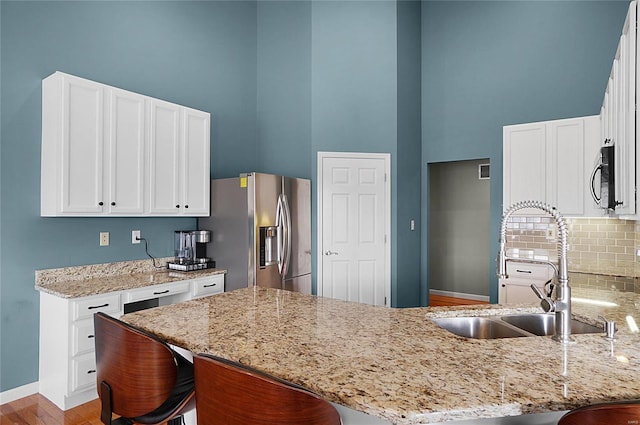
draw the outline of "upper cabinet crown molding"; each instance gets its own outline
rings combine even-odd
[[[41,216],[209,216],[210,156],[210,114],[63,73],[56,72],[42,81],[42,101]]]

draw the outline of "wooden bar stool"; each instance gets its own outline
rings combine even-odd
[[[135,423],[153,425],[168,422],[181,423],[181,413],[191,407],[194,396],[193,365],[163,341],[154,336],[103,313],[96,313],[94,317],[96,365],[98,392],[101,403],[101,420],[105,425]],[[113,413],[121,417],[116,420],[112,420]]]
[[[571,410],[559,419],[558,425],[628,425],[640,423],[640,400],[632,400],[634,401],[622,402],[603,403],[585,406]]]
[[[237,363],[213,356],[200,354],[194,357],[197,420],[200,425],[338,425],[342,423],[338,412],[332,404],[306,389]]]

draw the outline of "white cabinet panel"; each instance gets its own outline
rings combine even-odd
[[[176,215],[181,212],[180,198],[180,182],[179,175],[181,138],[180,137],[181,109],[175,105],[157,100],[152,100],[151,105],[149,156],[150,162],[150,213]]]
[[[531,288],[531,284],[535,284],[544,294],[544,284],[553,276],[553,272],[550,266],[513,261],[507,263],[507,272],[508,278],[499,280],[499,303],[505,305],[529,303],[535,303],[539,300]]]
[[[529,200],[541,200],[546,199],[546,170],[545,166],[546,154],[546,127],[544,123],[535,123],[509,126],[504,127],[504,183],[504,209],[517,202]]]
[[[175,283],[152,286],[128,291],[126,295],[126,301],[128,303],[158,298],[173,296],[179,294],[186,294],[189,290],[189,286],[188,282],[177,282]]]
[[[523,304],[530,304],[535,303],[539,300],[531,288],[531,282],[514,280],[509,279],[501,280],[501,287],[499,303],[504,305]],[[542,292],[543,291],[542,287],[543,285],[536,284]]]
[[[210,114],[62,73],[57,72],[43,80],[41,191],[41,216],[164,216],[168,215],[209,216],[210,176]]]
[[[600,120],[598,116],[592,116],[569,119],[505,126],[503,130],[503,210],[518,202],[528,200],[541,201],[556,207],[564,216],[601,216],[602,212],[595,208],[589,188],[591,171],[598,152],[598,140],[600,136]],[[525,209],[515,213],[519,215],[540,215],[544,212],[531,209]]]
[[[197,279],[192,282],[192,290],[193,298],[202,297],[217,294],[224,292],[224,275],[215,275],[210,277]]]
[[[547,189],[548,196],[547,201],[565,215],[584,215],[585,209],[585,191],[587,187],[584,180],[585,161],[584,122],[580,120],[564,120],[549,123],[547,127],[549,139],[549,146],[547,161],[550,165],[550,176]]]
[[[93,318],[78,321],[72,325],[72,355],[75,356],[81,354],[93,352],[95,344],[94,341],[94,331]]]
[[[109,175],[107,188],[109,195],[107,208],[111,213],[136,215],[144,213],[144,198],[143,193],[145,168],[144,164],[145,146],[145,100],[143,96],[110,87],[108,91],[110,105],[108,143],[109,159],[107,164]]]
[[[115,313],[121,310],[120,299],[120,293],[113,293],[99,296],[88,297],[72,302],[71,307],[73,313],[72,320],[77,320],[92,317],[95,312],[103,312],[109,314]]]
[[[70,391],[73,392],[84,389],[95,387],[96,383],[96,361],[94,353],[90,353],[79,357],[72,360],[72,369],[71,367],[72,374]]]
[[[614,146],[615,150],[614,162],[615,166],[615,200],[617,204],[613,213],[624,218],[639,219],[636,190],[640,177],[636,175],[637,162],[636,129],[636,99],[637,79],[636,72],[638,56],[637,51],[637,2],[631,1],[612,66],[602,105],[600,117],[602,125],[602,140]]]
[[[150,211],[155,214],[167,215],[209,216],[210,181],[210,121],[209,114],[163,102],[154,100],[151,104],[150,157]]]
[[[209,137],[210,119],[209,114],[190,109],[185,109],[184,116],[184,157],[182,177],[183,177],[182,190],[184,197],[183,201],[185,212],[191,215],[209,215],[210,181],[210,142]]]
[[[103,168],[103,118],[104,112],[103,87],[97,83],[69,76],[68,78],[51,78],[43,80],[42,152],[42,170],[41,174],[42,202],[41,211],[42,215],[70,214],[98,214],[102,212]]]

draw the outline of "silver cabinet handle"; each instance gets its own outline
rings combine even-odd
[[[325,253],[326,256],[334,255],[338,255],[340,253],[329,250],[327,250]]]

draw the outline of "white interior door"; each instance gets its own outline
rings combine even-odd
[[[389,180],[390,154],[333,153],[318,152],[318,295],[375,305],[390,305],[390,184]]]

